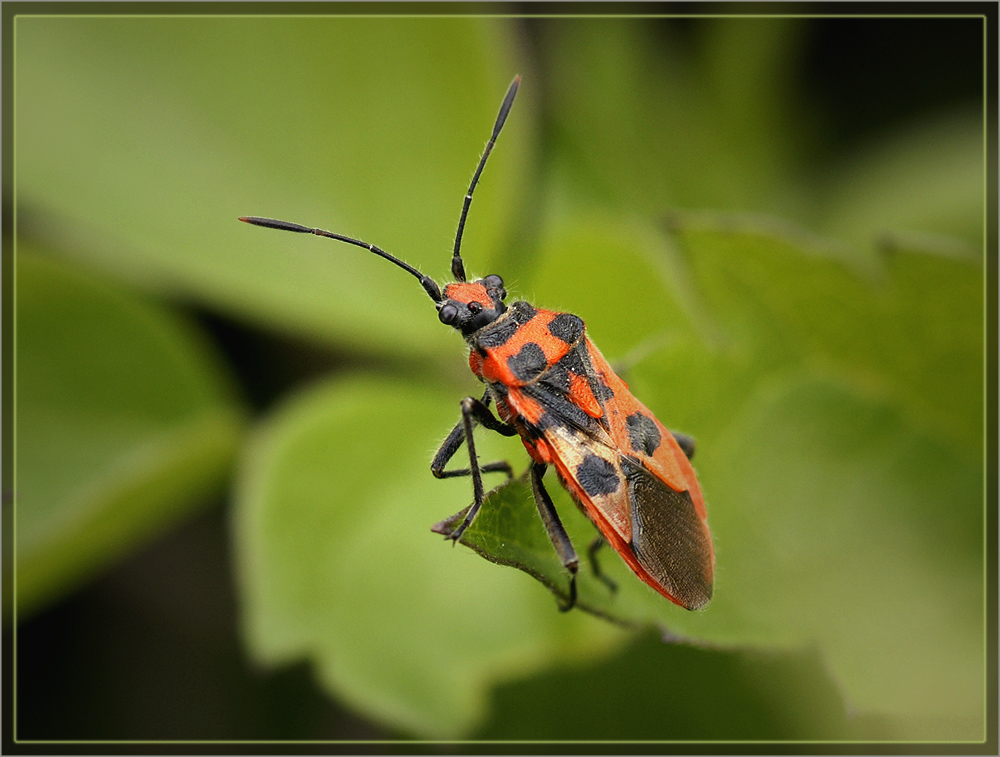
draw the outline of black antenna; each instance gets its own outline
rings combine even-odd
[[[250,216],[252,217],[240,217],[239,220],[253,225],[299,233],[308,233],[337,240],[360,247],[364,248],[390,261],[416,277],[434,302],[441,302],[443,297],[436,282],[413,267],[376,246],[347,236],[316,228],[312,228],[294,223],[274,219]]]
[[[514,77],[509,87],[500,109],[491,137],[480,160],[465,197],[454,246],[452,265],[452,274],[458,282],[466,282],[464,266],[460,253],[460,248],[464,227],[474,191],[488,157],[503,126],[511,107],[520,82],[520,75]]]

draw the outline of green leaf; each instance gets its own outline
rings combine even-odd
[[[801,203],[800,193],[784,189],[791,176],[798,143],[808,134],[794,108],[789,78],[803,29],[801,21],[781,18],[701,19],[691,25],[692,34],[681,36],[675,29],[643,19],[613,18],[576,18],[545,27],[548,55],[555,75],[545,98],[553,120],[553,155],[582,195],[597,198],[605,205],[642,213],[659,213],[670,207],[705,207],[770,211]]]
[[[649,590],[612,555],[605,555],[600,566],[620,587],[613,596],[581,568],[581,608],[633,623],[653,622],[682,637],[727,644],[789,648],[814,644],[844,689],[850,706],[907,724],[903,730],[945,738],[973,738],[982,725],[982,482],[979,431],[982,408],[981,270],[969,260],[903,251],[889,258],[880,275],[856,272],[834,248],[799,234],[769,232],[720,218],[677,219],[673,237],[643,246],[635,223],[598,233],[593,216],[556,222],[534,287],[591,320],[583,300],[592,297],[593,333],[600,347],[664,330],[667,344],[640,361],[630,376],[634,392],[668,425],[698,438],[696,465],[708,505],[717,552],[716,598],[705,612],[686,613]],[[553,553],[544,549],[544,533],[525,483],[518,481],[493,494],[463,539],[494,561],[514,564],[564,595],[567,576]],[[579,551],[591,536],[568,495],[553,483],[548,487]],[[567,271],[582,272],[578,304]],[[622,301],[641,303],[641,318],[632,318]]]
[[[167,310],[51,260],[26,254],[21,247],[15,260],[16,322],[16,408],[14,504],[17,608],[21,617],[69,590],[149,537],[166,528],[220,492],[242,431],[242,412],[228,384],[222,365],[194,326]]]
[[[535,508],[531,486],[527,475],[502,485],[489,494],[479,514],[459,539],[459,543],[472,549],[491,562],[518,568],[540,581],[559,598],[559,604],[565,606],[569,599],[569,572],[562,566]],[[614,593],[589,570],[584,570],[577,576],[578,608],[608,619],[628,623],[629,618],[617,616],[618,607],[614,601]],[[563,492],[555,493],[563,506],[559,510],[563,524],[574,543],[582,546],[593,541],[596,534],[593,526],[572,504]],[[468,507],[434,526],[433,531],[448,537],[465,517]],[[545,487],[547,491],[559,485],[552,482]]]
[[[705,311],[711,313],[720,349],[731,354],[754,352],[747,369],[775,370],[784,366],[808,364],[902,403],[916,425],[946,435],[974,451],[982,441],[982,268],[977,258],[900,249],[859,269],[852,253],[797,233],[773,233],[744,219],[728,225],[723,217],[708,215],[676,216],[675,241]]]
[[[786,653],[757,650],[736,650],[667,643],[655,634],[645,633],[617,655],[591,664],[556,668],[521,681],[496,687],[492,716],[476,735],[481,739],[655,742],[711,741],[880,739],[892,736],[885,723],[846,712],[843,696],[815,650]]]
[[[717,18],[692,19],[683,31],[645,19],[575,18],[544,26],[544,57],[553,75],[544,100],[552,121],[550,159],[577,193],[608,207],[655,216],[673,208],[769,213],[781,215],[862,250],[913,240],[977,250],[982,244],[985,204],[983,108],[929,113],[848,150],[822,155],[824,123],[817,117],[816,96],[790,74],[803,70],[811,26],[801,18]]]
[[[379,245],[434,276],[444,276],[463,195],[515,68],[506,21],[473,17],[21,16],[16,21],[17,191],[20,233],[47,237],[51,247],[150,288],[177,293],[244,318],[359,349],[422,357],[441,353],[449,344],[419,286],[407,274],[361,250],[327,240],[278,233],[238,224],[238,215],[265,215],[332,229]],[[517,214],[530,151],[533,95],[524,87],[486,171],[464,237],[471,270],[504,244]]]
[[[613,360],[639,343],[665,335],[629,372],[632,389],[671,428],[693,434],[699,442],[695,462],[707,500],[717,553],[716,597],[705,612],[685,612],[646,587],[609,549],[600,554],[601,568],[619,587],[614,593],[590,574],[584,551],[596,532],[552,476],[547,487],[583,562],[579,578],[581,608],[635,625],[656,624],[674,638],[788,651],[814,648],[851,707],[901,738],[975,738],[982,725],[982,583],[981,460],[966,425],[977,409],[974,400],[951,401],[950,393],[981,398],[977,305],[981,272],[967,261],[903,252],[878,269],[859,269],[857,258],[803,234],[726,217],[676,217],[671,235],[636,220],[567,212],[548,220],[539,268],[529,283],[536,303],[582,313],[594,338]],[[368,376],[318,386],[280,411],[262,433],[241,474],[237,528],[247,634],[256,657],[271,664],[310,657],[326,686],[345,702],[406,732],[437,737],[462,734],[484,719],[489,686],[613,648],[621,633],[578,612],[559,614],[552,595],[513,571],[500,570],[420,534],[469,503],[469,480],[434,481],[426,468],[434,447],[457,419],[460,395]],[[464,540],[496,562],[519,567],[565,597],[568,577],[548,541],[524,478],[493,491]],[[480,459],[526,460],[518,443],[481,434]],[[925,376],[919,366],[939,365],[950,360],[947,378]],[[953,313],[955,320],[942,332],[934,312]],[[816,718],[800,728],[831,728]],[[930,290],[938,301],[922,309]]]
[[[710,639],[743,643],[817,643],[853,707],[872,713],[967,718],[966,738],[974,737],[982,700],[982,491],[979,465],[951,445],[912,426],[896,406],[805,371],[765,385],[703,457],[699,467],[709,492],[720,566]]]
[[[434,480],[428,469],[431,452],[458,418],[461,394],[372,376],[360,376],[318,384],[290,401],[263,426],[242,465],[237,488],[235,532],[245,634],[254,657],[271,666],[307,657],[315,664],[320,681],[343,702],[397,729],[428,738],[453,738],[465,734],[485,717],[488,693],[493,683],[526,675],[559,661],[599,655],[624,640],[621,632],[582,613],[559,614],[550,595],[514,571],[500,571],[430,532],[433,524],[469,501],[468,479]],[[505,445],[484,436],[482,455],[516,460],[516,440]]]
[[[869,246],[877,242],[895,247],[914,237],[934,243],[977,252],[983,244],[985,193],[983,112],[945,112],[876,139],[847,155],[840,156],[837,167],[824,178],[821,185],[823,214],[819,227],[826,234],[860,246]]]

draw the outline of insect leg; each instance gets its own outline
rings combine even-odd
[[[695,452],[695,440],[691,437],[683,433],[671,431],[670,433],[672,434],[686,456],[689,460],[692,459]]]
[[[431,465],[432,474],[439,479],[472,475],[470,468],[445,471],[444,468],[461,446],[466,437],[464,419],[459,421],[445,440],[433,458]],[[496,420],[489,411],[490,396],[488,391],[481,401],[482,409],[494,424],[499,424],[503,426],[502,430],[483,422],[483,425],[507,436],[511,436],[516,432],[513,427]],[[505,461],[497,461],[480,466],[480,471],[484,473],[501,471],[506,473],[508,478],[513,478],[513,472],[509,463]]]
[[[464,532],[474,520],[484,500],[484,490],[481,476],[484,469],[479,465],[475,449],[473,430],[476,421],[487,428],[507,436],[512,436],[517,433],[514,427],[495,418],[489,410],[485,403],[472,397],[467,397],[462,400],[462,419],[461,426],[469,453],[470,465],[467,474],[471,476],[473,483],[474,500],[463,521],[449,536],[454,542],[458,541]],[[491,464],[493,470],[503,470],[503,467],[496,467],[497,464]],[[509,471],[510,464],[504,464]],[[441,466],[448,461],[446,457]],[[451,454],[457,449],[457,444]]]
[[[603,536],[599,536],[588,546],[588,553],[592,571],[595,577],[606,585],[611,592],[616,592],[618,587],[616,583],[604,574],[597,559],[597,552],[607,543]]]
[[[559,609],[564,612],[570,610],[575,605],[577,597],[576,578],[579,562],[574,548],[558,516],[551,499],[543,485],[542,480],[547,465],[539,463],[533,463],[531,467],[531,476],[532,486],[537,506],[549,537],[563,564],[570,572],[569,599],[565,605],[560,604]]]

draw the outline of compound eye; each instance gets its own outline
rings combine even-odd
[[[439,318],[441,322],[447,325],[454,325],[458,318],[459,314],[459,309],[454,304],[448,303],[442,306],[439,311]]]
[[[475,315],[481,312],[483,307],[480,302],[474,301],[468,304],[468,309],[471,314]]]
[[[502,278],[498,275],[493,274],[487,276],[482,280],[484,285],[491,292],[491,296],[498,298],[501,302],[506,296],[506,292]]]

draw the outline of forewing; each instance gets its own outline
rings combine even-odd
[[[676,492],[688,492],[697,513],[703,520],[707,518],[707,511],[696,475],[688,459],[674,437],[645,405],[632,395],[626,383],[613,372],[606,360],[588,338],[587,341],[589,361],[596,380],[609,388],[601,400],[608,422],[608,429],[614,445],[623,453],[637,458],[655,476]]]
[[[569,490],[612,545],[644,581],[680,605],[693,610],[705,606],[711,598],[714,575],[714,555],[704,501],[694,470],[673,436],[645,406],[635,398],[589,339],[584,337],[562,363],[585,375],[585,387],[578,381],[567,382],[557,375],[538,388],[555,388],[562,402],[571,402],[577,409],[577,418],[592,417],[591,423],[545,430],[545,438],[557,457],[557,467]]]
[[[591,520],[609,541],[618,548],[631,542],[633,530],[632,515],[628,488],[622,468],[620,456],[614,448],[570,426],[554,426],[545,430],[543,438],[552,452],[553,462],[564,484]]]
[[[573,343],[569,351],[529,381],[509,388],[507,403],[524,420],[537,459],[553,464],[567,489],[617,552],[643,581],[675,602],[690,609],[703,608],[712,597],[714,556],[706,519],[704,501],[692,467],[674,437],[630,391],[583,332],[582,321],[564,319],[569,330],[552,333]]]

